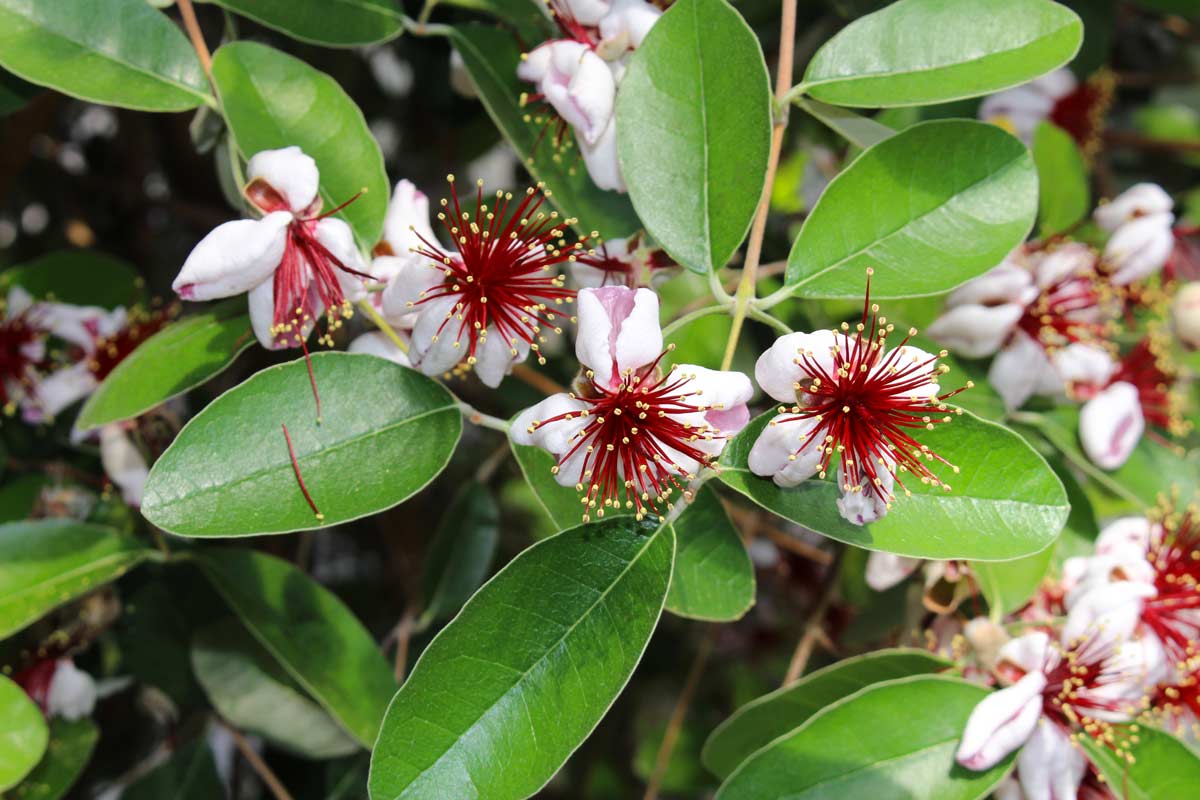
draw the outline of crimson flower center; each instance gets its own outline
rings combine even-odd
[[[9,392],[18,387],[26,393],[32,392],[34,385],[34,371],[44,365],[44,359],[34,357],[33,352],[39,350],[38,344],[44,333],[35,326],[29,312],[25,312],[0,320],[0,401],[6,413],[13,413],[17,398]]]

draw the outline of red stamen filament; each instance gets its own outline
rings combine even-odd
[[[291,438],[285,423],[281,425],[287,446],[292,467],[299,486],[307,503],[310,507],[318,521],[322,521],[326,518],[318,509],[306,486],[303,478],[298,460],[296,456]]]

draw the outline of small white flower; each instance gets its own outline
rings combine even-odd
[[[1006,127],[1028,144],[1038,123],[1049,118],[1057,103],[1077,90],[1079,84],[1069,69],[1061,68],[1023,85],[986,97],[979,107],[979,118]]]
[[[871,551],[868,557],[865,572],[865,581],[870,588],[878,592],[886,591],[901,582],[912,574],[922,563],[922,559],[903,556],[881,551]]]
[[[1111,272],[1110,281],[1116,286],[1125,286],[1148,277],[1162,269],[1175,247],[1175,239],[1172,229],[1174,218],[1170,213],[1162,212],[1134,218],[1124,223],[1113,232],[1106,245],[1103,256],[1105,265]]]
[[[538,85],[539,93],[527,98],[527,102],[545,101],[573,128],[582,144],[595,146],[612,120],[617,88],[613,73],[608,64],[585,44],[569,40],[552,40],[527,53],[517,68],[518,78]]]
[[[1109,202],[1098,205],[1093,214],[1093,218],[1099,226],[1110,233],[1114,232],[1123,225],[1138,218],[1172,212],[1174,204],[1172,198],[1158,184],[1146,183],[1139,183],[1128,189]]]
[[[101,462],[108,479],[121,490],[124,501],[131,506],[140,507],[143,496],[143,490],[149,471],[145,458],[120,424],[110,424],[102,427],[100,431],[100,452]]]
[[[1092,461],[1103,469],[1110,470],[1117,469],[1127,461],[1145,430],[1145,421],[1137,387],[1124,381],[1119,381],[1112,384],[1085,403],[1080,412],[1079,435],[1084,451]]]
[[[96,702],[97,694],[95,681],[89,674],[77,668],[70,658],[58,659],[46,696],[46,713],[51,716],[59,716],[70,721],[75,721],[91,714]]]

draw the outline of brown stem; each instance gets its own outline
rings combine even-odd
[[[1103,137],[1105,144],[1110,146],[1173,153],[1187,153],[1200,152],[1200,140],[1178,140],[1153,138],[1130,132],[1122,131],[1105,131]]]
[[[211,86],[215,88],[212,77],[212,60],[210,52],[205,42],[197,20],[191,0],[177,0],[177,5],[179,9],[185,29],[197,54],[198,58]]]
[[[816,546],[807,543],[787,533],[771,523],[768,515],[739,508],[726,502],[725,507],[743,532],[743,536],[748,542],[755,536],[762,535],[771,540],[775,545],[796,555],[824,566],[829,565],[833,560],[833,554]]]
[[[276,800],[293,800],[292,796],[265,762],[254,749],[239,730],[227,721],[222,719],[220,723],[232,736],[237,747],[241,754],[254,770]]]
[[[803,673],[814,648],[822,634],[821,626],[836,591],[842,558],[846,547],[839,545],[833,560],[827,570],[816,602],[811,611],[801,638],[793,654],[782,686],[787,686],[795,682]]]
[[[661,784],[666,772],[688,710],[712,649],[716,627],[710,624],[706,629],[694,658],[684,685],[670,718],[657,754],[654,768],[642,800],[656,800]]]
[[[746,259],[736,294],[734,312],[721,368],[726,371],[730,368],[749,305],[755,294],[757,274],[770,204],[770,199],[787,122],[787,110],[783,102],[791,87],[795,38],[796,0],[782,0],[780,46],[776,77],[775,98],[776,111],[770,144],[769,157],[764,185],[750,233]]]
[[[394,664],[394,673],[397,684],[403,683],[406,673],[409,647],[416,617],[415,612],[411,606],[406,609],[399,622],[395,631],[397,640]]]
[[[552,379],[524,364],[518,364],[513,367],[512,375],[523,382],[548,395],[563,393],[567,390]]]

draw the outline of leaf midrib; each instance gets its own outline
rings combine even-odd
[[[108,566],[113,563],[128,560],[132,562],[139,561],[147,556],[147,551],[143,548],[118,551],[96,560],[78,566],[65,572],[58,572],[49,578],[30,585],[14,592],[0,595],[0,607],[9,607],[29,596],[56,585],[68,583],[86,574]]]
[[[698,104],[703,135],[702,156],[702,169],[703,173],[702,188],[703,219],[706,267],[708,271],[715,269],[711,224],[712,211],[709,186],[711,182],[707,97],[707,83],[705,79],[704,61],[701,44],[701,32],[699,16],[699,2],[691,2],[696,47],[695,51],[697,67],[699,72],[700,96]]]
[[[902,761],[957,741],[961,736],[956,734],[920,748],[888,758],[876,760],[867,765],[828,777],[805,787],[803,794],[792,794],[784,796],[781,800],[793,798],[801,799],[810,794],[815,790],[828,785],[837,783],[861,773],[872,771],[881,765],[894,763]]]

